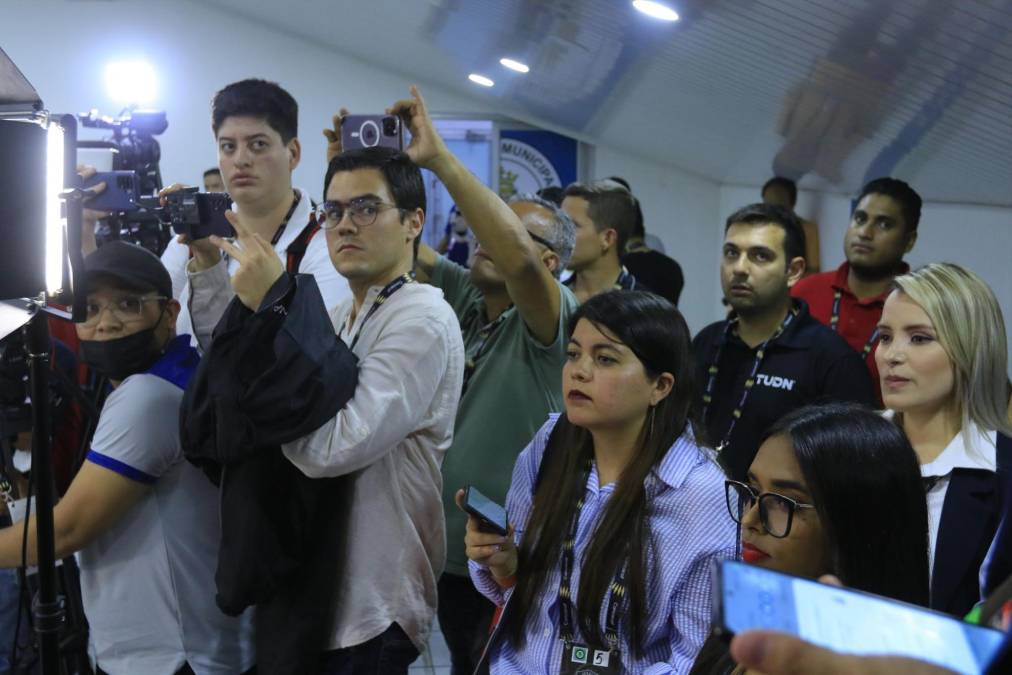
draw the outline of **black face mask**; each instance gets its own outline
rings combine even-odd
[[[133,374],[144,372],[154,364],[160,356],[160,351],[155,345],[155,326],[124,337],[105,341],[84,340],[80,341],[82,361],[111,380],[120,381]]]

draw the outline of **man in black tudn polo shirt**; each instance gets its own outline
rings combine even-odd
[[[755,204],[736,211],[726,221],[721,260],[721,280],[723,292],[732,310],[729,319],[706,326],[693,340],[708,440],[719,452],[721,462],[731,477],[743,481],[765,431],[784,414],[803,405],[826,401],[852,401],[873,406],[875,401],[873,385],[861,358],[840,336],[811,317],[804,301],[790,298],[789,290],[805,273],[805,239],[801,223],[793,213],[778,206]]]

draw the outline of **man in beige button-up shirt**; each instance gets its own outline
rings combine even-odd
[[[308,436],[283,446],[284,455],[309,477],[352,475],[346,556],[341,562],[333,626],[327,652],[321,657],[323,673],[404,673],[425,645],[436,608],[436,582],[444,566],[446,542],[441,497],[440,462],[451,440],[464,369],[464,351],[458,320],[439,290],[412,280],[414,246],[424,224],[424,189],[419,169],[404,155],[379,147],[337,155],[328,168],[323,226],[331,259],[354,293],[330,311],[335,330],[359,358],[359,379],[354,395],[336,417]],[[230,284],[243,303],[255,311],[283,271],[268,242],[244,229],[235,214],[229,216],[239,235],[237,243],[216,239],[212,242],[241,263]],[[202,267],[201,261],[213,262],[214,256],[196,255],[189,268],[194,323],[214,322],[221,312],[210,299],[223,297],[229,278],[222,262]]]

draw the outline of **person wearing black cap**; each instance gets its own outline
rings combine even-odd
[[[243,672],[254,666],[250,617],[227,617],[216,608],[214,574],[219,536],[216,489],[199,471],[184,460],[179,441],[178,410],[184,389],[200,358],[187,335],[176,336],[175,323],[181,306],[172,297],[170,275],[155,255],[136,245],[113,240],[85,258],[87,304],[84,320],[76,325],[84,362],[108,378],[113,388],[104,405],[87,458],[54,512],[56,554],[59,559],[78,552],[82,595],[99,673],[219,674]],[[22,527],[0,529],[0,567],[19,567],[22,556]],[[28,524],[27,564],[36,564],[37,546],[34,521]]]

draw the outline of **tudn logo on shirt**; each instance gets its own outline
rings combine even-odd
[[[756,377],[756,382],[772,388],[781,389],[787,391],[792,391],[796,381],[794,380],[776,376],[771,376],[763,374],[758,374]]]

